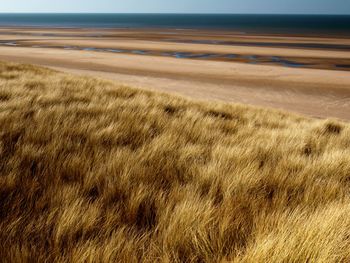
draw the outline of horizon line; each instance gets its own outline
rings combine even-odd
[[[344,14],[340,13],[285,13],[232,13],[218,12],[214,13],[200,12],[195,13],[191,12],[45,12],[13,12],[9,11],[11,12],[0,12],[0,14],[127,14],[134,15],[132,14],[155,15],[169,15],[173,14],[182,15],[310,15],[308,16],[316,15],[314,16],[321,15],[327,15],[332,16],[336,15],[343,16],[350,16],[350,12],[349,14],[345,13]]]

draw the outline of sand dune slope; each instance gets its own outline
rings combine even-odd
[[[101,80],[70,75],[28,65],[0,63],[0,257],[3,262],[325,262],[350,262],[350,125],[339,121],[311,119],[279,111],[218,102],[204,103],[165,94],[136,89]]]

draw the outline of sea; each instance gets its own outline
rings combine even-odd
[[[88,28],[157,28],[186,29],[217,29],[230,30],[243,33],[265,33],[288,34],[345,35],[350,36],[350,15],[272,15],[238,14],[99,14],[85,13],[81,14],[36,13],[0,13],[0,27],[16,26],[31,27],[56,27],[75,28],[79,27]]]

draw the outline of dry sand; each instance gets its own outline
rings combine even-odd
[[[266,38],[273,42],[279,41],[301,43],[316,43],[349,44],[349,39],[331,38],[324,38],[268,36],[244,36],[225,33],[211,33],[199,32],[192,34],[167,31],[169,35],[174,34],[178,40],[182,38],[191,39],[204,38],[213,40],[217,39],[235,41],[245,38],[252,42],[252,46],[177,43],[165,41],[159,31],[143,31],[137,34],[132,30],[102,30],[102,36],[91,36],[95,31],[91,30],[65,29],[44,30],[40,29],[1,29],[0,41],[25,41],[28,45],[37,44],[51,45],[51,48],[15,47],[0,46],[0,59],[9,61],[22,62],[42,65],[74,73],[92,75],[115,80],[130,85],[176,93],[201,99],[213,99],[279,108],[288,110],[316,117],[332,117],[350,120],[350,71],[297,68],[218,61],[170,58],[170,57],[133,55],[91,51],[56,49],[55,45],[69,45],[117,48],[126,47],[134,49],[146,48],[163,51],[167,50],[246,54],[261,54],[275,56],[297,56],[307,59],[330,59],[335,60],[350,59],[350,52],[345,50],[296,48],[288,47],[258,47],[253,44],[260,39]],[[43,34],[51,33],[59,34],[47,36],[33,35],[30,34]]]

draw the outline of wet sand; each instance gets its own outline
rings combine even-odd
[[[333,117],[350,120],[350,73],[347,67],[350,62],[350,53],[347,49],[350,39],[325,37],[242,35],[241,33],[185,30],[159,30],[65,29],[1,28],[0,33],[0,60],[38,64],[69,72],[112,79],[130,85],[177,93],[195,98],[213,100],[213,99],[279,108],[317,117]],[[220,56],[212,57],[177,57],[163,54],[167,52],[198,54],[214,54]],[[254,61],[275,57],[296,64],[292,65],[268,61]],[[109,52],[104,49],[127,50],[131,52]],[[231,61],[223,56],[229,54],[236,55]],[[203,42],[211,40],[211,45]],[[344,64],[344,68],[335,66]],[[274,45],[264,45],[271,42]],[[147,51],[147,55],[140,52]],[[318,44],[316,48],[313,44]]]
[[[318,38],[292,37],[270,36],[243,36],[239,34],[220,33],[212,31],[169,31],[164,32],[159,30],[149,31],[101,30],[97,32],[83,30],[79,31],[70,29],[56,29],[51,32],[42,30],[15,29],[11,31],[4,29],[0,30],[0,46],[67,49],[72,50],[82,50],[98,52],[170,57],[181,59],[193,59],[234,62],[302,68],[313,68],[350,71],[350,43],[345,39]]]

